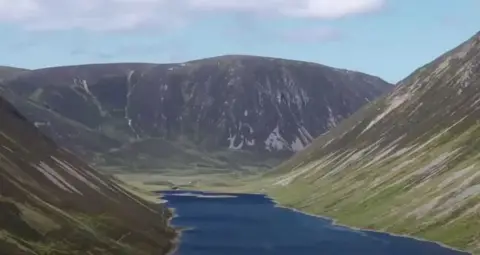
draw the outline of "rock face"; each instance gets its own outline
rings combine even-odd
[[[337,69],[311,63],[250,56],[223,56],[177,64],[117,64],[62,67],[30,71],[3,84],[9,92],[7,96],[24,113],[59,143],[69,148],[84,146],[117,148],[130,143],[154,138],[169,141],[187,140],[196,146],[209,150],[225,149],[264,152],[286,151],[291,152],[300,151],[316,137],[337,124],[362,106],[390,89],[391,85],[376,77],[350,71]],[[79,143],[79,125],[83,127],[83,133],[95,131],[97,139],[83,137]],[[70,121],[54,125],[51,114],[45,114],[46,110]],[[78,124],[76,128],[58,128],[58,126]],[[29,106],[14,98],[29,99]],[[94,142],[99,139],[104,140],[101,145]]]
[[[463,44],[416,71],[397,85],[392,93],[356,113],[326,134],[317,139],[311,146],[279,167],[271,176],[281,175],[274,182],[274,194],[284,203],[316,213],[332,216],[347,224],[420,236],[480,253],[480,161],[478,151],[480,144],[479,134],[480,98],[480,33]]]
[[[166,254],[170,248],[174,232],[166,225],[170,214],[163,206],[150,204],[139,200],[114,182],[98,173],[66,151],[58,148],[54,143],[43,135],[6,101],[0,98],[0,230],[0,253],[12,255],[47,254],[137,254],[141,255],[154,254]]]

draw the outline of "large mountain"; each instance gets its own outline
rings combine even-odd
[[[277,168],[270,176],[279,176],[273,183],[272,194],[285,204],[310,212],[334,217],[344,223],[352,225],[397,233],[404,233],[439,241],[457,247],[480,253],[480,155],[477,151],[480,147],[480,33],[464,43],[416,71],[397,85],[392,93],[363,108],[338,126],[316,140],[312,145]]]
[[[161,205],[155,205],[140,200],[111,180],[99,174],[87,165],[66,151],[57,147],[54,143],[43,135],[6,101],[0,98],[0,254],[11,255],[36,255],[41,254],[64,255],[83,254],[104,255],[136,254],[140,255],[155,254],[165,254],[171,249],[174,232],[166,225],[170,213]]]
[[[113,64],[74,66],[43,69],[26,72],[4,83],[6,88],[5,96],[58,143],[82,155],[105,159],[108,150],[108,157],[117,159],[134,158],[136,162],[143,157],[152,160],[162,158],[162,162],[155,161],[155,165],[164,163],[166,157],[177,156],[181,162],[189,158],[204,165],[228,168],[233,166],[224,164],[235,150],[255,152],[240,157],[258,157],[258,161],[265,161],[265,155],[302,150],[315,137],[323,133],[370,101],[393,87],[379,78],[356,72],[338,69],[312,63],[251,56],[222,56],[177,64]],[[219,155],[198,153],[198,149],[215,152]]]
[[[10,79],[21,73],[25,71],[29,71],[27,69],[23,69],[19,68],[4,66],[0,66],[0,81],[6,79]]]

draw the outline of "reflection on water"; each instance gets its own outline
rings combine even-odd
[[[246,194],[225,194],[197,192],[172,191],[163,193],[168,206],[174,208],[177,215],[173,220],[173,224],[178,227],[189,227],[182,234],[180,246],[174,255],[262,255],[266,254],[285,255],[412,255],[462,255],[467,253],[450,250],[433,243],[423,242],[408,238],[391,236],[387,234],[353,230],[348,228],[334,225],[328,220],[307,215],[284,208],[277,207],[270,199],[262,195]]]

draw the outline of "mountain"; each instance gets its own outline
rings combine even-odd
[[[171,249],[174,232],[166,225],[171,213],[162,205],[152,204],[140,200],[113,181],[98,173],[68,152],[57,147],[54,142],[44,136],[7,102],[0,97],[0,254],[17,255],[34,255],[43,254],[68,255],[79,254],[105,255],[136,254],[140,255],[155,254],[165,254]]]
[[[0,66],[0,80],[12,78],[21,73],[25,71],[29,71],[27,69],[23,69],[19,68],[4,66]]]
[[[268,158],[283,158],[293,152],[302,150],[315,137],[323,133],[367,103],[393,87],[379,78],[356,72],[332,68],[318,64],[280,59],[250,56],[229,55],[174,64],[104,64],[62,67],[34,70],[4,82],[5,96],[48,135],[60,144],[90,159],[97,158],[107,164],[124,165],[135,161],[139,165],[168,167],[167,161],[174,157],[176,162],[186,161],[216,168],[238,168],[234,163],[245,160],[263,162]]]
[[[398,84],[392,92],[358,111],[335,128],[315,140],[311,146],[296,155],[268,175],[275,178],[271,194],[284,204],[309,212],[333,217],[342,223],[354,226],[417,236],[480,253],[480,160],[478,152],[480,145],[480,33],[456,48],[417,70]]]

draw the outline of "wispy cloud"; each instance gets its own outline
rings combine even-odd
[[[74,28],[88,30],[127,30],[145,28],[167,28],[183,26],[193,18],[214,13],[239,13],[258,16],[275,16],[296,18],[325,19],[334,19],[352,15],[374,12],[382,9],[386,0],[240,0],[108,0],[0,0],[0,22],[18,25],[28,29],[61,30]]]

